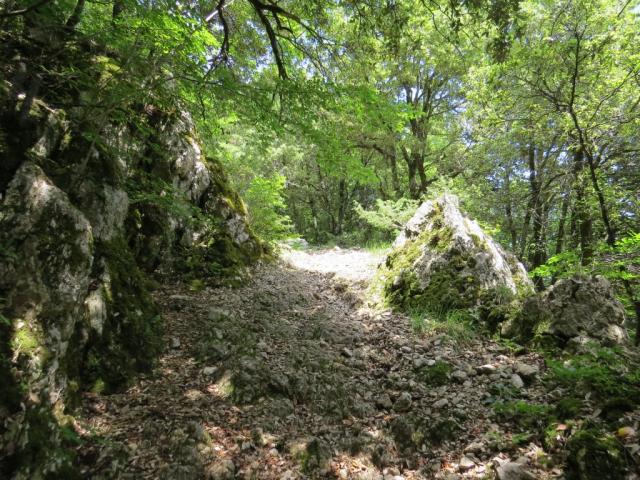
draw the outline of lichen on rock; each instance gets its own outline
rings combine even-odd
[[[485,320],[495,324],[503,320],[513,302],[525,295],[533,292],[533,286],[524,268],[513,255],[506,252],[472,220],[462,214],[457,197],[446,194],[436,199],[423,203],[395,240],[393,247],[379,273],[383,294],[387,302],[393,306],[405,308],[418,308],[440,312],[456,309],[479,308]]]
[[[243,203],[230,188],[218,164],[202,155],[193,123],[183,114],[152,116],[131,105],[130,115],[150,128],[140,129],[115,122],[99,126],[87,124],[79,109],[55,109],[36,97],[23,123],[17,122],[21,101],[14,88],[6,88],[0,100],[0,414],[0,474],[18,478],[70,478],[72,455],[65,433],[69,414],[80,390],[113,391],[127,385],[136,373],[150,368],[162,347],[162,321],[150,295],[151,275],[176,272],[217,279],[231,275],[235,282],[239,273],[263,254],[262,245],[247,225]]]
[[[520,313],[509,322],[503,325],[503,335],[517,339],[523,342],[534,341],[545,344],[564,346],[572,346],[578,349],[592,340],[607,346],[623,345],[628,342],[628,335],[624,326],[626,316],[624,307],[616,297],[611,285],[603,276],[590,276],[578,275],[573,277],[560,280],[543,292],[526,300]]]

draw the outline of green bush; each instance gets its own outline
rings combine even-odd
[[[396,200],[385,200],[377,199],[375,209],[371,210],[365,210],[357,201],[354,205],[354,210],[357,216],[376,229],[396,234],[407,222],[413,215],[419,204],[418,201],[404,198]]]
[[[254,232],[263,240],[269,243],[273,243],[291,235],[292,229],[290,218],[285,214],[286,206],[284,198],[285,178],[279,174],[270,178],[254,177],[245,192],[244,197],[248,207],[248,220]]]
[[[640,404],[640,370],[634,366],[634,362],[615,349],[607,348],[598,348],[587,354],[569,357],[565,360],[547,359],[549,370],[546,380],[551,386],[560,386],[570,389],[575,393],[585,394],[590,392],[598,400],[604,400],[616,397],[625,398],[636,404]]]
[[[449,375],[452,369],[451,365],[449,363],[442,361],[438,361],[432,366],[423,367],[417,371],[417,375],[424,383],[430,386],[441,386],[447,384],[449,380]]]
[[[514,422],[524,429],[533,429],[537,430],[545,426],[548,421],[552,407],[541,404],[533,404],[522,401],[517,401],[513,402],[496,402],[493,408],[498,417],[504,420]]]
[[[627,466],[628,462],[624,449],[617,439],[596,430],[583,430],[574,434],[569,440],[567,444],[568,453],[566,475],[567,480],[598,480],[602,479],[619,480],[626,478]]]

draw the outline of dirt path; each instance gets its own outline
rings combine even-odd
[[[83,427],[103,440],[91,442],[80,450],[87,476],[107,478],[228,479],[344,478],[375,479],[484,478],[493,465],[508,461],[500,443],[491,441],[507,435],[495,421],[487,403],[496,387],[509,385],[518,367],[505,348],[489,341],[456,345],[439,335],[415,335],[408,318],[387,312],[374,312],[361,304],[362,287],[353,288],[353,281],[366,281],[378,260],[363,252],[335,251],[289,255],[288,262],[258,267],[248,285],[238,289],[218,288],[195,293],[180,285],[168,285],[155,293],[167,325],[167,348],[155,370],[123,394],[85,396]],[[511,450],[512,457],[521,456],[520,465],[536,455],[534,446]],[[541,367],[538,357],[519,357],[535,369]],[[541,396],[535,384],[523,388],[523,395]],[[552,475],[537,471],[536,479]]]
[[[339,278],[354,282],[365,282],[371,279],[378,265],[384,258],[385,252],[373,253],[366,250],[346,249],[336,247],[331,249],[311,250],[297,250],[285,249],[281,256],[283,260],[298,269],[313,272],[332,274]]]

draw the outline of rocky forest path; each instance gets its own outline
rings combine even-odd
[[[238,288],[208,288],[196,293],[184,285],[165,285],[155,293],[166,324],[166,349],[155,368],[124,393],[107,395],[88,394],[84,397],[82,427],[101,440],[87,443],[78,452],[88,478],[230,479],[235,478],[259,479],[335,478],[374,479],[485,478],[497,465],[527,475],[536,454],[533,444],[510,452],[512,464],[499,441],[509,434],[495,420],[488,402],[497,388],[518,388],[533,398],[545,395],[535,380],[542,361],[534,356],[512,357],[506,348],[491,341],[469,339],[461,345],[436,332],[417,335],[407,317],[387,311],[373,311],[364,300],[365,286],[381,257],[362,251],[287,252],[278,263],[258,266],[246,286]],[[553,471],[537,471],[534,478],[553,476]]]

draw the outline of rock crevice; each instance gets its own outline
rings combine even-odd
[[[90,389],[97,391],[119,389],[137,372],[149,368],[162,348],[162,323],[149,291],[150,275],[180,273],[190,278],[237,279],[247,265],[261,257],[263,247],[248,227],[244,204],[230,187],[219,164],[203,155],[192,120],[186,113],[148,115],[131,107],[131,115],[149,127],[144,132],[129,125],[109,124],[96,129],[94,141],[87,141],[81,111],[56,109],[35,98],[22,129],[15,129],[22,111],[19,90],[7,82],[0,86],[0,193],[0,445],[0,476],[19,474],[29,478],[53,472],[61,473],[69,462],[63,447],[66,405],[74,403],[79,391]]]

